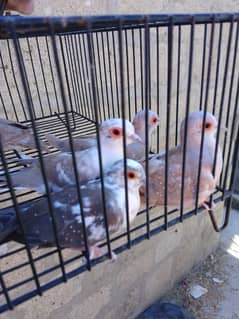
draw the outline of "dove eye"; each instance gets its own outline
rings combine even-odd
[[[153,124],[157,124],[158,120],[156,117],[153,117],[151,120],[152,125]]]
[[[113,137],[121,137],[122,135],[122,129],[118,128],[114,128],[110,129],[110,135]]]
[[[205,125],[206,130],[207,129],[211,128],[212,124],[210,122],[206,122]]]
[[[130,172],[129,170],[127,174],[129,179],[133,179],[137,177],[136,176],[135,172],[131,171]]]

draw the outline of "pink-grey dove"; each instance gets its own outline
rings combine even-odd
[[[123,158],[123,123],[122,119],[111,119],[104,122],[100,127],[99,132],[101,144],[102,164],[104,171],[115,162]],[[56,192],[61,190],[65,185],[75,185],[75,176],[72,158],[72,154],[68,152],[62,152],[43,157],[44,165],[48,183],[49,189]],[[35,190],[41,193],[45,193],[45,185],[41,174],[40,163],[38,159],[23,160],[22,161],[23,164],[30,164],[30,166],[26,167],[11,175],[13,186],[19,189],[24,189],[26,188]],[[100,173],[98,146],[96,145],[82,151],[76,151],[75,155],[77,166],[77,171],[79,176],[80,182],[84,182],[99,177]],[[141,143],[141,139],[135,133],[134,127],[129,121],[125,120],[126,145],[136,141]]]
[[[65,248],[72,248],[84,251],[85,247],[82,222],[82,214],[77,194],[77,190],[75,186],[67,186],[60,192],[51,194],[51,198],[53,207],[60,247]],[[105,251],[96,246],[106,239],[106,235],[103,211],[102,196],[102,185],[100,179],[97,179],[84,184],[80,188],[83,214],[84,214],[88,242],[91,254],[91,258],[98,257]],[[104,181],[105,207],[109,229],[109,233],[114,233],[126,227],[127,223],[125,193],[125,179],[124,160],[116,161],[105,173]],[[56,245],[52,227],[47,199],[43,197],[36,201],[20,204],[20,215],[27,240],[30,246],[44,247]],[[143,167],[138,162],[128,159],[126,161],[127,175],[129,223],[133,221],[139,211],[140,201],[139,188],[144,183],[145,175]],[[0,243],[10,239],[14,239],[19,241],[23,241],[23,237],[15,216],[14,208],[0,209]]]
[[[133,120],[133,124],[135,129],[135,133],[141,138],[143,143],[139,143],[137,142],[129,144],[126,151],[127,157],[132,159],[139,160],[145,156],[145,109],[136,114]],[[74,148],[76,151],[83,150],[96,145],[97,141],[96,140],[96,134],[78,137],[73,139]],[[152,140],[152,134],[159,122],[159,118],[156,112],[148,110],[148,125],[147,129],[148,135],[148,145],[149,151],[151,148]],[[63,140],[59,138],[52,134],[48,134],[46,137],[49,143],[53,146],[62,151],[70,152],[70,147],[69,140],[65,139]]]
[[[15,149],[16,150],[20,150],[24,148],[29,148],[36,149],[36,145],[32,129],[27,126],[27,125],[9,120],[5,119],[0,119],[0,135],[3,148],[4,151]],[[39,141],[40,143],[41,149],[48,152],[48,148],[46,144],[41,141]]]
[[[216,142],[215,134],[217,130],[217,120],[213,115],[207,112],[205,122],[203,127],[203,111],[196,111],[189,114],[188,121],[187,142],[186,147],[185,162],[184,191],[183,204],[184,208],[191,208],[195,206],[196,198],[199,164],[200,148],[202,137],[202,130],[204,130],[204,137],[202,153],[202,160],[198,198],[198,206],[203,205],[207,207],[205,203],[214,191],[222,169],[222,154],[220,146],[218,146],[216,162],[215,176],[212,175]],[[168,155],[168,179],[167,194],[168,198],[167,205],[180,208],[182,181],[183,153],[184,132],[185,126],[185,120],[183,120],[180,131],[181,137],[180,145],[169,150]],[[165,204],[165,153],[151,155],[148,163],[149,183],[149,206],[160,206]],[[145,195],[146,190],[144,185],[140,191],[143,205],[146,203]]]

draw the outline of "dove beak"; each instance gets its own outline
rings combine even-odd
[[[142,139],[136,134],[134,133],[130,135],[129,134],[128,139],[129,143],[139,143],[143,144],[143,143]]]

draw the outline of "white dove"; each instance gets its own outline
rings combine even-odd
[[[4,151],[11,150],[11,149],[20,150],[24,148],[31,148],[35,149],[36,145],[32,130],[31,128],[24,124],[5,119],[0,119],[0,135],[3,148]],[[46,144],[41,141],[40,140],[40,145],[42,150],[48,151],[48,148]]]
[[[129,145],[127,147],[126,153],[128,158],[139,160],[145,156],[145,109],[136,114],[133,120],[133,124],[135,129],[135,133],[141,138],[143,143],[136,142]],[[97,141],[96,140],[96,134],[78,137],[73,139],[74,148],[76,151],[83,150],[96,145]],[[152,133],[159,123],[159,118],[156,112],[148,110],[148,126],[147,130],[148,134],[148,147],[150,151],[151,147],[152,141],[151,142]],[[70,152],[70,144],[68,139],[63,140],[57,137],[52,134],[47,134],[46,137],[49,143],[53,146],[62,151]]]
[[[104,171],[115,162],[123,158],[123,123],[122,119],[111,119],[101,124],[99,131],[101,144],[102,164]],[[65,185],[75,185],[75,176],[72,158],[72,154],[67,152],[62,152],[50,155],[43,158],[46,176],[47,176],[48,185],[51,191],[61,191]],[[27,160],[22,160],[23,165],[24,164],[31,162],[31,166],[22,169],[11,175],[13,186],[20,189],[26,188],[35,190],[41,193],[45,193],[45,185],[41,174],[40,163],[38,159]],[[100,173],[99,158],[99,151],[97,145],[82,151],[76,151],[75,155],[77,166],[77,170],[80,182],[82,182],[99,177]],[[135,133],[133,125],[129,121],[125,120],[126,145],[136,141],[141,143],[141,140]]]
[[[85,247],[82,222],[82,215],[75,186],[67,186],[60,192],[51,195],[60,248],[72,248],[84,251]],[[105,251],[96,246],[106,238],[106,234],[103,210],[101,184],[100,179],[96,179],[85,184],[80,187],[80,191],[82,200],[82,209],[84,214],[87,236],[91,258],[98,257]],[[112,165],[104,175],[104,182],[105,204],[108,225],[110,234],[116,232],[126,227],[127,223],[126,212],[125,189],[125,180],[124,161],[120,160]],[[47,199],[44,197],[33,202],[20,204],[20,215],[26,237],[30,246],[44,247],[56,245],[54,237]],[[139,188],[144,183],[145,175],[143,167],[134,160],[126,159],[127,174],[128,198],[128,210],[130,224],[134,219],[139,211],[140,203]],[[12,239],[22,242],[23,238],[21,231],[17,222],[14,209],[8,208],[0,210],[0,243],[7,240]]]
[[[188,121],[187,141],[185,159],[184,191],[183,202],[184,208],[191,208],[195,206],[197,193],[197,187],[199,164],[200,149],[202,138],[202,130],[204,130],[204,136],[202,154],[202,159],[198,197],[198,206],[203,205],[208,208],[205,203],[214,191],[222,169],[222,153],[219,145],[217,151],[215,177],[212,173],[214,161],[214,156],[216,144],[215,134],[217,130],[217,120],[213,115],[207,112],[205,122],[203,127],[203,111],[196,111],[189,114]],[[176,207],[180,209],[182,183],[183,151],[185,120],[181,123],[181,145],[169,150],[168,155],[168,177],[167,196],[168,196],[167,205]],[[149,206],[159,206],[165,204],[165,153],[161,154],[155,154],[151,156],[148,163],[149,165]],[[145,203],[145,186],[141,187],[142,202]]]

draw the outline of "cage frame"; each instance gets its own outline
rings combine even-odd
[[[145,30],[145,44],[149,40],[147,30],[152,27],[168,27],[169,31],[168,36],[168,56],[169,66],[172,66],[172,30],[174,26],[180,26],[187,25],[191,26],[191,40],[193,37],[193,31],[196,24],[205,24],[209,23],[213,26],[218,23],[239,23],[239,13],[218,13],[214,14],[205,14],[139,15],[117,16],[61,17],[12,17],[10,16],[0,17],[0,40],[13,39],[16,54],[18,54],[18,61],[21,61],[20,52],[18,46],[18,39],[37,36],[50,36],[55,49],[54,39],[55,35],[82,33],[87,33],[87,42],[89,53],[89,58],[93,64],[93,56],[90,35],[92,31],[97,32],[112,30],[119,30],[119,43],[121,43],[122,30],[141,28]],[[37,289],[12,300],[10,299],[6,285],[5,285],[2,272],[0,275],[0,280],[2,287],[2,292],[5,296],[6,301],[5,305],[0,306],[0,312],[12,309],[18,304],[36,295],[40,295],[45,291],[79,274],[105,260],[105,256],[101,257],[96,260],[90,261],[87,249],[87,264],[80,267],[66,274],[64,270],[65,263],[62,258],[59,244],[57,244],[57,249],[60,261],[62,272],[62,276],[49,282],[44,285],[39,284],[38,279],[29,247],[26,248],[28,252],[29,261],[31,265]],[[196,203],[196,209],[190,211],[186,213],[183,212],[183,206],[180,207],[180,215],[171,221],[168,221],[168,215],[173,212],[168,212],[167,203],[167,186],[165,192],[165,214],[157,217],[164,220],[164,224],[156,229],[150,229],[150,224],[153,220],[149,220],[149,206],[147,198],[146,213],[146,222],[139,226],[146,227],[147,231],[135,239],[130,238],[131,231],[139,229],[139,227],[129,228],[129,221],[127,224],[127,242],[114,250],[117,254],[169,228],[198,213],[202,213],[205,210]],[[215,201],[224,201],[226,204],[226,211],[224,220],[221,226],[217,225],[212,209],[209,213],[215,231],[219,232],[225,228],[229,221],[233,187],[235,180],[235,175],[231,174],[229,191],[222,190],[223,196]],[[28,88],[24,76],[24,68],[19,62],[19,67],[26,96],[30,118],[36,140],[36,144],[40,150],[40,146],[31,106],[32,103],[28,93]],[[62,77],[56,50],[54,53],[61,89],[66,125],[70,127],[69,113],[73,110],[69,110],[67,104],[64,94],[64,89],[62,83]],[[19,216],[19,210],[18,203],[11,185],[11,179],[7,168],[7,164],[3,153],[3,149],[0,140],[0,145],[1,159],[7,176],[7,180],[11,193],[17,216]],[[97,101],[94,81],[95,77],[93,69],[91,69],[91,73],[93,93],[92,94],[96,117],[97,146],[100,150],[99,130],[97,126],[99,122],[97,115]],[[168,73],[167,102],[168,108],[167,125],[169,129],[170,113],[171,83],[171,70],[169,69]],[[235,167],[238,159],[239,139],[239,128],[236,134],[236,141],[234,147],[234,154],[231,167]],[[124,109],[124,94],[123,74],[121,74],[121,97],[122,117],[125,118]],[[68,130],[69,134],[70,147],[72,152],[74,169],[76,173],[76,165],[71,130]],[[168,158],[169,140],[167,139],[166,143],[166,163],[165,178],[167,181],[167,166]],[[146,79],[145,108],[149,108],[148,92],[147,84],[150,83]],[[107,234],[108,257],[111,257],[110,243],[112,242]],[[42,170],[44,172],[43,156],[40,151],[39,154]],[[102,161],[100,167],[100,174],[103,186],[104,185],[103,176]],[[189,74],[187,93],[188,95],[190,91],[190,72]],[[149,47],[146,46],[146,60],[149,59],[148,52]],[[47,189],[48,200],[51,207],[50,193]],[[113,241],[126,235],[124,233],[114,238]],[[51,215],[54,222],[54,212],[50,207]],[[200,153],[202,157],[203,134]],[[45,184],[47,186],[47,179],[43,172]],[[198,188],[199,188],[200,172],[200,165],[199,168]],[[239,94],[239,90],[237,90],[236,100],[238,100]],[[185,127],[185,136],[187,136],[187,124]],[[76,186],[80,184],[76,176]],[[148,186],[148,178],[146,178],[146,190]],[[149,76],[146,69],[145,79]],[[57,239],[56,227],[54,228],[54,232]],[[124,141],[124,153],[126,149],[125,139]],[[184,145],[184,157],[187,148]],[[146,177],[148,169],[146,159]],[[211,37],[213,38],[213,28],[212,26]],[[123,57],[119,57],[121,65]],[[187,106],[189,106],[189,98],[187,98]],[[208,74],[210,77],[210,69],[207,69]],[[79,193],[79,203],[81,200],[80,191]],[[148,141],[146,137],[146,150]],[[148,112],[146,112],[146,119],[147,121]],[[190,54],[191,58],[193,53],[191,50]],[[217,134],[217,146],[219,137]],[[214,160],[214,171],[216,164]],[[182,197],[184,191],[182,186]],[[229,55],[230,47],[227,50]],[[234,129],[235,122],[232,123]],[[126,203],[127,201],[127,191],[126,193]],[[209,78],[206,83],[209,84]],[[167,136],[169,138],[169,130]],[[126,160],[124,164],[126,168]],[[122,65],[120,69],[122,71]]]

